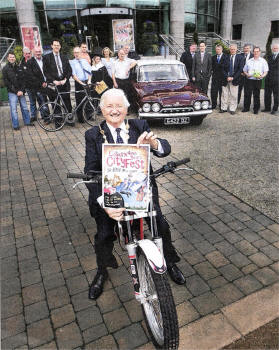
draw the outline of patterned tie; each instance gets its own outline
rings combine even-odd
[[[60,78],[63,74],[62,68],[59,61],[58,55],[55,55],[55,58],[58,71],[59,76]]]
[[[121,128],[116,128],[115,131],[116,129],[117,136],[116,143],[123,144],[124,142],[120,134],[121,130]]]

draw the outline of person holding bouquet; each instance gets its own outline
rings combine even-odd
[[[269,70],[268,64],[267,64],[266,60],[260,57],[261,52],[260,48],[255,46],[253,51],[254,57],[247,61],[243,69],[244,74],[247,78],[247,87],[246,92],[244,89],[244,108],[241,112],[247,112],[250,110],[251,100],[252,93],[253,95],[254,104],[253,108],[254,114],[258,114],[260,107],[260,91],[262,83],[262,79],[266,76]]]

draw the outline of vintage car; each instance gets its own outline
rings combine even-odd
[[[199,92],[198,88],[193,84],[189,82],[189,78],[184,64],[176,60],[162,59],[140,59],[132,75],[132,79],[133,93],[138,114],[138,118],[152,120],[163,120],[164,124],[168,125],[173,124],[183,124],[200,125],[205,117],[212,112],[210,100],[204,93]]]

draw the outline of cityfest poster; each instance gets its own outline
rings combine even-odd
[[[135,211],[147,211],[149,202],[149,175],[150,153],[150,145],[140,145],[140,146],[129,144],[103,144],[103,156],[102,160],[103,164],[102,178],[103,198],[103,205],[107,208],[113,208],[124,207],[128,210]]]
[[[39,29],[38,26],[21,26],[21,30],[23,45],[24,47],[28,47],[31,50],[33,50],[35,46],[41,46],[41,42]]]
[[[116,20],[112,20],[113,36],[114,47],[114,51],[118,51],[125,45],[129,45],[131,51],[135,51],[134,34],[134,28],[133,19],[118,19]]]

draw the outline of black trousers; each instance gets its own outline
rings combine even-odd
[[[250,110],[251,100],[252,94],[253,96],[254,104],[253,108],[254,112],[257,112],[260,108],[260,90],[262,82],[261,80],[257,80],[247,79],[244,90],[244,110]]]
[[[207,94],[208,89],[209,79],[207,78],[202,77],[200,78],[196,81],[196,84],[200,91],[206,94]]]
[[[219,94],[219,107],[221,106],[221,102],[222,88],[222,83],[220,80],[216,79],[212,79],[211,88],[211,98],[212,108],[216,108],[217,106],[217,102],[218,96]]]
[[[241,75],[241,79],[239,81],[238,96],[238,105],[240,101],[243,88],[244,88],[245,91],[245,86],[247,79],[246,77],[242,76]]]
[[[95,219],[97,226],[97,232],[95,236],[95,250],[97,261],[97,265],[100,270],[109,266],[112,259],[112,254],[114,243],[116,239],[114,232],[117,222],[109,217],[100,206],[95,214]],[[163,240],[163,247],[165,259],[167,264],[174,263],[180,261],[180,259],[171,241],[171,233],[167,222],[162,214],[161,209],[155,205],[155,209],[157,212],[156,220],[159,233]],[[148,225],[150,224],[150,220],[146,220]]]
[[[75,92],[76,106],[78,106],[81,102],[85,95],[84,89],[82,85],[76,81],[75,82]],[[84,121],[82,111],[83,103],[77,110],[77,118],[80,123],[83,123]],[[87,81],[84,81],[84,83],[87,83]]]
[[[266,110],[271,110],[272,95],[273,93],[273,97],[274,101],[272,110],[275,111],[279,110],[278,109],[279,89],[279,82],[277,81],[270,81],[266,80],[265,83],[264,99],[265,107]]]

